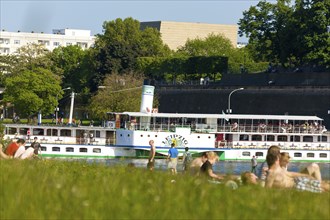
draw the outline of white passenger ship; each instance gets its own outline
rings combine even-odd
[[[278,145],[284,151],[289,153],[293,161],[310,162],[330,162],[330,134],[322,124],[323,120],[315,116],[269,115],[216,114],[198,114],[160,113],[152,109],[153,86],[144,86],[142,94],[141,112],[109,113],[109,121],[102,127],[81,126],[77,127],[70,126],[34,126],[22,124],[5,124],[5,138],[12,139],[16,136],[25,138],[30,141],[37,136],[41,144],[41,157],[88,158],[98,158],[102,159],[118,157],[124,157],[145,158],[150,148],[148,144],[151,139],[155,141],[156,149],[158,157],[166,156],[169,148],[174,142],[181,155],[184,151],[184,147],[189,147],[191,153],[197,154],[206,151],[216,151],[219,155],[221,160],[250,160],[254,154],[260,160],[265,160],[267,149],[272,145]]]

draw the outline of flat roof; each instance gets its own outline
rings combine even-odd
[[[131,112],[124,112],[122,113],[118,113],[116,114],[130,115],[128,116],[139,117],[150,117],[171,118],[200,118],[221,119],[241,119],[262,120],[283,120],[306,121],[323,120],[323,119],[316,116],[310,116],[288,115],[264,115],[242,114],[203,114],[181,113],[153,113]]]

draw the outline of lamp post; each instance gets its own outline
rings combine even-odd
[[[55,115],[56,119],[55,117],[56,121],[55,123],[56,123],[57,126],[58,122],[58,113],[59,109],[58,104],[57,102],[57,105],[55,109],[55,113],[56,117]],[[71,87],[67,87],[67,88],[62,89],[62,91],[71,89]],[[58,101],[58,95],[57,93],[56,100]]]
[[[228,101],[228,106],[227,113],[230,114],[231,114],[232,110],[230,105],[231,95],[235,92],[240,90],[244,90],[244,88],[239,88],[237,89],[236,89],[230,92],[232,93],[229,94]]]

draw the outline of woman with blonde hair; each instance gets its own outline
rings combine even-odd
[[[219,157],[218,156],[215,152],[212,151],[207,153],[207,159],[203,164],[200,169],[200,172],[201,174],[206,176],[207,177],[218,180],[222,180],[225,178],[222,176],[218,175],[213,172],[213,164],[215,164]]]

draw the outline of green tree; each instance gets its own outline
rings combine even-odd
[[[62,92],[60,86],[61,80],[60,75],[60,71],[52,71],[53,62],[49,57],[49,52],[43,45],[35,44],[29,44],[20,48],[19,48],[15,54],[7,56],[1,56],[1,64],[4,68],[2,70],[2,83],[5,88],[4,97],[2,101],[4,105],[15,105],[15,112],[19,114],[22,117],[29,117],[33,114],[35,114],[40,111],[44,114],[48,114],[54,111],[54,108],[57,104],[57,98],[61,98]]]
[[[5,83],[6,88],[3,99],[5,102],[13,104],[15,107],[15,111],[22,117],[29,117],[34,114],[38,112],[42,112],[44,114],[48,114],[54,111],[54,108],[57,104],[57,100],[56,96],[60,98],[63,92],[61,89],[58,76],[46,69],[40,68],[36,68],[33,70],[24,70],[18,74],[12,75],[6,78]]]
[[[135,111],[139,111],[141,100],[141,92],[144,78],[140,75],[128,74],[118,74],[114,73],[106,76],[102,86],[98,91],[91,99],[91,103],[89,108],[94,118],[106,119],[106,113],[109,112]]]
[[[100,81],[95,83],[100,84],[106,74],[117,73],[121,74],[124,73],[129,73],[134,71],[136,67],[136,60],[138,57],[157,56],[162,56],[167,54],[171,51],[161,40],[160,32],[152,28],[147,28],[141,31],[139,21],[135,20],[132,18],[127,18],[123,20],[119,18],[113,21],[107,21],[103,23],[104,34],[97,35],[95,43],[97,66],[98,75],[95,77]]]
[[[250,7],[249,10],[243,12],[243,17],[239,22],[239,32],[240,36],[246,35],[249,39],[249,48],[256,60],[279,62],[284,66],[320,65],[329,66],[330,55],[330,34],[328,30],[330,22],[330,0],[295,0],[295,2],[288,0],[279,0],[274,4],[265,1],[261,1],[255,6]]]
[[[62,87],[70,87],[76,92],[81,92],[89,88],[89,83],[92,78],[94,72],[93,67],[93,63],[91,63],[91,54],[90,50],[83,50],[80,46],[74,45],[64,47],[59,47],[53,50],[50,57],[54,64],[55,68],[59,70],[62,74]]]

